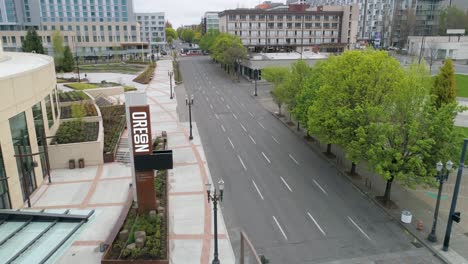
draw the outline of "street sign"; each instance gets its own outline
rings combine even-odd
[[[464,35],[465,33],[465,29],[447,29],[447,35]]]

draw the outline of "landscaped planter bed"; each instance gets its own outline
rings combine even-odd
[[[119,233],[109,247],[101,261],[102,264],[136,263],[169,264],[168,224],[167,175],[167,170],[158,171],[154,181],[158,210],[157,214],[142,214],[138,215],[136,208],[130,209],[122,226]],[[136,245],[136,237],[140,237],[141,233],[136,231],[144,231],[146,236],[142,245],[140,239]]]
[[[136,82],[143,84],[147,84],[152,80],[154,73],[155,67],[156,69],[156,64],[154,63],[150,63],[152,64],[149,64],[146,70],[136,77],[133,81]]]
[[[65,144],[81,142],[96,141],[98,137],[99,129],[99,122],[86,122],[79,120],[74,121],[66,122],[61,123],[59,128],[57,131],[55,141],[59,144]]]
[[[59,92],[59,98],[60,102],[70,102],[77,101],[88,100],[90,99],[88,95],[81,91],[72,91],[68,92]]]
[[[102,81],[101,83],[72,83],[66,84],[63,86],[77,90],[83,90],[100,88],[104,88],[111,87],[120,86],[120,84],[111,82]]]
[[[97,112],[95,107],[93,104],[89,103],[83,103],[85,104],[81,104],[66,106],[62,106],[61,109],[61,114],[60,118],[63,119],[82,117],[81,115],[88,117],[89,116],[97,116]]]

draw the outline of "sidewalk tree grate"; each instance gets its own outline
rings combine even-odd
[[[424,246],[422,244],[416,241],[412,241],[414,242],[410,242],[417,248],[421,248]]]

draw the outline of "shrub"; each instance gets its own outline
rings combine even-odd
[[[84,122],[79,120],[77,121],[65,122],[61,124],[56,134],[56,142],[59,144],[64,144],[81,142],[96,141],[98,136],[99,128],[99,122]]]
[[[113,106],[100,107],[102,117],[103,121],[104,131],[104,153],[111,152],[114,150],[118,142],[123,129],[125,126],[125,105],[117,105]]]
[[[136,82],[143,84],[148,84],[152,79],[156,65],[155,63],[150,63],[146,69],[146,70],[136,77],[133,81]]]

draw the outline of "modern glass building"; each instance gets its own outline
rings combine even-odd
[[[76,51],[79,56],[101,56],[114,55],[122,42],[140,42],[140,31],[134,15],[132,0],[0,0],[0,30],[5,50],[20,51],[27,27],[34,27],[39,30],[38,34],[42,37],[45,48],[49,48],[49,54],[52,54],[52,33],[57,30],[61,32],[65,45],[69,45],[72,51]]]
[[[205,33],[213,29],[214,30],[219,30],[219,17],[218,13],[220,12],[206,12],[202,20],[203,28],[203,32]]]
[[[58,127],[60,115],[57,98],[55,72],[53,58],[48,56],[29,53],[4,53],[0,44],[0,174],[0,209],[7,208],[21,208],[35,190],[49,174],[49,166],[44,148],[46,137],[54,134]]]
[[[140,31],[140,37],[142,42],[150,43],[151,48],[156,52],[157,47],[161,48],[165,44],[166,40],[165,31],[165,12],[157,12],[155,13],[135,13],[136,20],[138,23]]]

